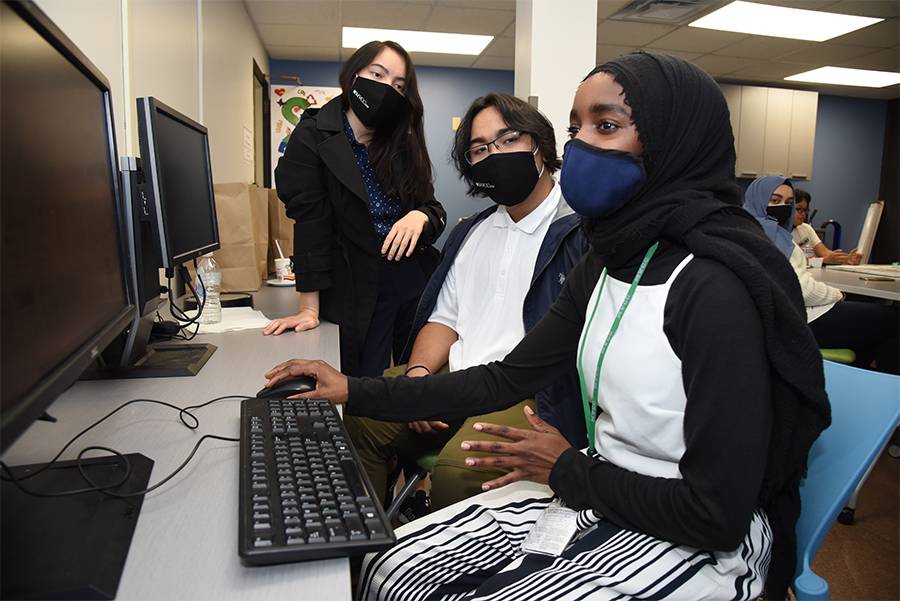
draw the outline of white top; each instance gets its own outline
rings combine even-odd
[[[816,280],[809,271],[807,267],[806,256],[800,247],[794,244],[789,260],[798,278],[807,312],[808,323],[813,321],[831,309],[835,303],[842,299],[841,291]]]
[[[523,304],[530,285],[540,247],[558,209],[562,198],[559,184],[554,181],[554,186],[545,200],[528,215],[517,222],[512,220],[503,205],[469,232],[446,277],[429,321],[442,324],[457,332],[459,339],[451,346],[449,354],[449,370],[454,371],[503,359],[525,335],[522,311]]]
[[[689,254],[676,268],[664,284],[637,287],[604,359],[599,386],[599,413],[595,426],[595,441],[597,450],[602,458],[622,468],[646,475],[665,478],[682,478],[678,464],[685,450],[683,425],[686,397],[683,383],[681,361],[672,349],[663,327],[665,305],[672,283],[694,256]],[[591,323],[590,331],[583,329],[582,339],[587,338],[582,363],[588,395],[592,396],[599,354],[631,284],[608,276],[592,323],[590,318],[599,292],[600,280],[595,288],[587,307],[585,324]]]
[[[806,245],[814,247],[821,243],[821,240],[816,233],[813,227],[809,224],[804,222],[799,225],[794,227],[792,231],[792,238],[795,244],[802,247]]]

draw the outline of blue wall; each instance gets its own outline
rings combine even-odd
[[[462,117],[470,104],[477,97],[490,92],[514,93],[513,73],[509,71],[418,66],[416,70],[419,81],[419,87],[425,109],[425,130],[427,146],[434,168],[436,198],[441,201],[447,212],[447,227],[444,234],[438,241],[438,248],[442,246],[447,234],[460,219],[488,206],[490,202],[483,199],[475,199],[466,195],[466,188],[448,160],[454,133],[451,128],[452,116]],[[298,75],[306,85],[336,86],[340,64],[332,62],[270,60],[270,81],[275,84],[289,81],[279,77]]]
[[[841,223],[843,230],[842,246],[848,250],[856,245],[869,203],[878,199],[887,101],[820,95],[819,99],[814,156],[813,179],[796,183],[800,187],[808,190],[813,198],[812,209],[819,209],[813,224],[818,225],[831,218]],[[435,185],[437,198],[444,204],[448,214],[448,230],[460,218],[487,206],[490,202],[466,196],[464,186],[449,163],[449,152],[453,133],[450,126],[452,116],[462,116],[472,99],[490,91],[513,93],[514,79],[511,71],[444,68],[423,66],[417,68],[425,110],[425,124],[427,144],[435,169]],[[271,60],[271,82],[280,83],[279,75],[299,75],[305,83],[312,85],[337,85],[339,63],[325,62]],[[751,180],[738,180],[745,189]]]

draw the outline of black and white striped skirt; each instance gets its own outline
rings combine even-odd
[[[549,487],[528,482],[520,482],[485,493],[441,510],[398,529],[398,544],[386,552],[368,556],[363,564],[358,598],[370,600],[470,599],[489,600],[527,600],[550,599],[562,601],[640,598],[667,599],[754,599],[761,594],[770,556],[772,535],[765,514],[757,510],[740,548],[728,553],[710,552],[668,542],[617,527],[589,511],[578,512],[579,532],[560,558],[524,553],[519,549],[530,529],[553,497]]]

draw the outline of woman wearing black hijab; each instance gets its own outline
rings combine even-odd
[[[482,597],[575,599],[641,596],[688,599],[751,599],[762,594],[783,599],[794,569],[798,487],[810,445],[830,421],[820,355],[806,324],[800,288],[789,264],[740,205],[740,193],[733,179],[735,157],[727,108],[717,84],[700,69],[671,56],[637,53],[601,65],[582,82],[575,96],[561,182],[566,201],[584,216],[592,246],[549,313],[503,361],[450,374],[416,379],[348,379],[321,362],[290,361],[269,371],[270,384],[291,375],[313,375],[319,382],[313,395],[347,403],[348,413],[395,420],[453,418],[498,410],[528,396],[575,362],[579,370],[591,448],[579,452],[534,415],[528,415],[533,431],[476,424],[475,429],[509,438],[510,443],[463,442],[463,448],[496,455],[469,459],[470,466],[506,466],[513,471],[485,485],[486,493],[403,527],[397,547],[369,559],[363,569],[360,594],[366,598]],[[564,541],[540,541],[541,525]],[[554,498],[572,510],[555,508]]]

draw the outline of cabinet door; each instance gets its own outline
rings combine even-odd
[[[787,175],[792,178],[801,179],[812,179],[812,174],[815,133],[817,114],[818,96],[817,92],[793,91],[792,103],[790,145]]]
[[[735,149],[737,150],[739,143],[741,105],[741,98],[742,86],[726,84],[721,84],[720,86],[726,101],[730,115],[730,121],[733,132]]]
[[[755,178],[762,173],[763,165],[768,89],[760,87],[744,86],[741,91],[739,122],[740,135],[737,150],[736,176]]]
[[[791,126],[793,99],[793,91],[787,89],[767,88],[767,110],[766,114],[763,171],[764,175],[787,175],[791,133]]]

